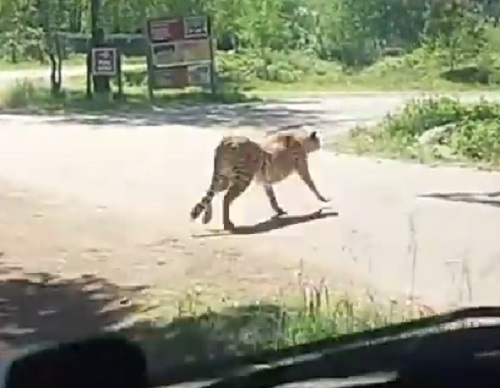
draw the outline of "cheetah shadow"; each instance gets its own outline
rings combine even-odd
[[[321,209],[308,214],[298,215],[286,215],[278,217],[273,217],[267,220],[261,222],[254,225],[236,226],[233,231],[225,231],[222,229],[211,229],[209,233],[195,234],[191,237],[197,238],[201,238],[234,235],[251,235],[269,232],[273,230],[281,229],[289,226],[301,224],[309,222],[338,216],[338,212],[329,210]]]

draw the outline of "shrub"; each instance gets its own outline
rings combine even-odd
[[[454,132],[452,132],[449,141],[449,145],[457,154],[474,161],[484,161],[496,164],[500,161],[500,113],[496,119],[490,118],[482,120],[476,120],[468,119],[461,122]]]
[[[457,100],[449,98],[442,98],[437,100],[431,99],[421,101],[417,100],[412,101],[406,105],[400,113],[394,115],[390,115],[385,119],[381,125],[391,136],[409,138],[413,138],[434,127],[450,123],[455,121],[459,118],[460,114],[459,110],[460,106]]]
[[[328,74],[341,73],[341,66],[334,62],[329,62],[318,59],[316,56],[302,52],[290,52],[268,51],[263,54],[259,52],[252,51],[238,52],[221,52],[217,54],[217,69],[220,77],[224,80],[229,80],[233,82],[250,82],[258,80],[278,82],[281,83],[292,83],[300,81],[307,77],[324,76]]]
[[[470,161],[497,164],[500,160],[500,103],[483,100],[472,103],[463,103],[453,98],[444,97],[410,101],[398,114],[388,115],[375,129],[359,128],[349,134],[348,145],[350,150],[359,153],[387,153],[393,155],[414,155],[418,153],[430,154],[435,158],[448,159],[465,159]],[[428,144],[419,144],[419,137],[427,131],[446,124],[453,124],[452,130],[444,132],[442,136]],[[443,145],[447,152],[443,153],[443,149]],[[430,152],[425,152],[426,146]]]

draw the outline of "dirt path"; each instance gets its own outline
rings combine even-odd
[[[140,133],[123,128],[95,131],[85,126],[44,124],[19,118],[13,121],[4,118],[0,131],[1,176],[0,183],[0,277],[0,353],[5,354],[35,343],[84,335],[122,322],[135,308],[126,301],[131,298],[166,304],[184,299],[187,291],[196,289],[201,293],[197,301],[212,305],[220,302],[253,300],[297,291],[297,272],[300,268],[299,259],[290,260],[273,256],[273,250],[247,249],[247,245],[191,237],[191,228],[184,207],[189,206],[182,190],[193,196],[194,189],[183,189],[187,184],[175,168],[178,156],[193,173],[201,166],[188,163],[189,154],[163,153],[163,147],[174,138],[189,145],[191,136],[184,128],[171,128],[170,134],[147,127],[143,137]],[[323,272],[322,267],[305,265],[306,273],[318,280]],[[164,308],[170,313],[178,307],[173,304]],[[194,183],[199,190],[200,182]],[[10,148],[16,144],[20,149]]]
[[[269,222],[270,210],[262,190],[254,186],[233,207],[233,218],[237,223],[252,226],[245,234],[226,236],[189,222],[188,211],[206,187],[211,173],[212,150],[224,128],[235,124],[234,118],[207,123],[214,118],[206,111],[197,128],[187,125],[197,117],[185,108],[185,123],[173,112],[155,118],[119,119],[79,117],[53,118],[0,116],[0,165],[2,214],[0,218],[0,239],[4,277],[20,276],[18,270],[76,277],[86,274],[89,281],[112,293],[120,286],[132,285],[149,286],[175,297],[194,285],[202,287],[206,301],[229,295],[233,298],[256,298],[295,287],[295,275],[302,259],[311,277],[327,276],[330,282],[345,286],[367,282],[388,293],[409,292],[414,277],[413,292],[431,304],[444,305],[451,303],[499,303],[495,285],[499,275],[500,245],[495,241],[500,222],[498,194],[500,175],[452,168],[435,169],[422,166],[338,156],[323,151],[312,158],[312,172],[321,191],[333,198],[332,209],[326,209],[321,218],[311,216],[321,206],[298,180],[292,179],[278,186],[277,195],[292,217],[280,224]],[[425,196],[434,193],[447,194],[461,192],[444,200]],[[245,115],[263,117],[263,111],[252,110]],[[220,227],[220,218],[216,217],[210,228]],[[324,111],[315,118],[325,123]],[[288,112],[278,117],[297,118]],[[219,215],[220,207],[217,203],[214,214]],[[275,123],[273,117],[267,116],[267,122]],[[59,317],[53,321],[68,322]],[[330,117],[330,124],[339,117]],[[86,307],[74,307],[84,312]]]

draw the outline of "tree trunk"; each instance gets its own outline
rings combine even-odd
[[[91,43],[91,47],[98,47],[104,45],[104,31],[99,26],[100,0],[91,0],[91,24],[92,32]],[[104,94],[109,93],[111,89],[109,79],[109,77],[105,76],[92,76],[92,80],[94,92],[98,94]]]
[[[51,91],[52,95],[56,95],[60,93],[62,88],[62,63],[63,61],[60,44],[59,40],[57,36],[52,35],[50,38],[54,40],[51,45],[55,50],[50,50],[48,55],[51,67],[50,81],[51,85]]]
[[[16,44],[12,42],[10,45],[10,51],[11,63],[16,64],[18,63],[18,53],[17,46]]]

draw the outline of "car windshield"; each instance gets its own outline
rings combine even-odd
[[[215,362],[270,352],[275,355],[250,364],[269,368],[290,348],[324,341],[355,341],[349,336],[438,316],[466,307],[498,305],[499,253],[500,207],[500,105],[497,92],[500,81],[500,2],[484,0],[276,0],[34,1],[3,0],[0,7],[0,354],[7,359],[30,349],[109,331],[118,332],[141,344],[152,368],[182,368],[186,365]],[[313,347],[301,356],[315,358]]]

